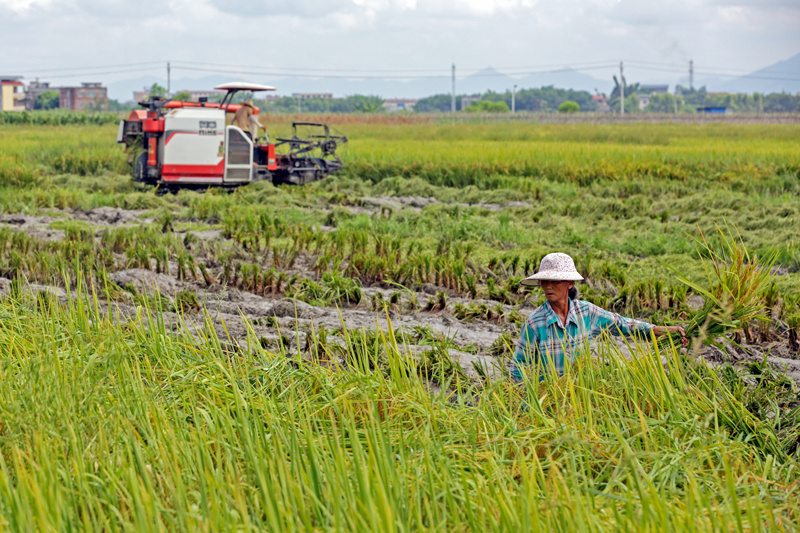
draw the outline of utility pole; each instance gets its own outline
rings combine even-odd
[[[675,89],[675,94],[672,95],[672,106],[675,110],[675,113],[677,116],[678,112],[678,87],[676,84]]]
[[[678,94],[677,87],[676,85],[676,89],[674,92],[673,99],[674,109],[674,113],[677,114],[678,110],[677,106],[677,102]]]
[[[693,70],[693,60],[689,60],[689,87],[690,91],[693,91],[693,75],[694,71]]]
[[[515,94],[517,86],[516,83],[514,86],[513,84],[512,95],[512,101],[511,112],[514,113],[515,113]]]
[[[168,60],[167,65],[167,94],[167,98],[169,98],[171,94],[171,72],[170,63]]]
[[[451,107],[451,112],[455,114],[456,108],[456,67],[454,62],[452,65],[452,84]]]
[[[621,104],[621,114],[624,115],[624,111],[625,93],[624,94],[625,83],[623,73],[623,63],[621,60],[620,65],[620,92],[621,96],[620,100]]]

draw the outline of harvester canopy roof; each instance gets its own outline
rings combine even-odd
[[[249,91],[273,91],[277,89],[271,86],[244,82],[229,82],[213,87],[217,90],[236,91],[242,90]]]

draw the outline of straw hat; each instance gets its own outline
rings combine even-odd
[[[248,99],[241,103],[243,104],[240,105],[245,105],[251,107],[251,108],[254,107],[253,101],[252,99]]]
[[[539,271],[535,274],[527,278],[523,279],[520,283],[525,286],[538,286],[542,280],[557,281],[580,281],[584,279],[576,270],[573,259],[569,255],[562,253],[552,253],[545,256],[541,261]]]

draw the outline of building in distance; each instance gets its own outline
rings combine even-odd
[[[26,90],[25,106],[27,110],[34,110],[38,98],[43,92],[52,91],[58,92],[58,88],[51,88],[49,82],[41,82],[37,79],[29,83]]]
[[[0,76],[0,111],[21,111],[25,110],[25,100],[26,96],[23,83],[20,81],[23,77],[19,76]]]
[[[610,107],[604,94],[596,94],[592,96],[592,100],[594,101],[597,106],[597,112],[610,112]]]
[[[728,108],[725,106],[701,106],[696,108],[698,113],[709,114],[724,114],[728,113]]]
[[[383,108],[387,111],[393,112],[394,111],[401,111],[405,110],[409,111],[413,111],[419,99],[408,99],[396,98],[394,99],[385,99],[383,102]]]
[[[468,107],[474,102],[480,102],[482,98],[481,96],[474,96],[476,95],[470,96],[465,95],[461,97],[460,106],[460,110],[464,110]]]
[[[652,95],[657,94],[668,94],[669,86],[665,84],[640,84],[637,94],[639,109],[643,110],[649,105]]]
[[[86,110],[107,110],[108,106],[107,89],[98,82],[83,82],[80,87],[63,87],[59,88],[60,93],[59,108],[81,111]]]
[[[328,100],[333,99],[333,93],[327,92],[322,93],[293,93],[292,96],[293,98],[303,100],[320,99],[324,99]]]
[[[648,95],[657,94],[664,94],[668,93],[669,87],[667,84],[639,84],[638,94],[650,94]]]
[[[641,110],[650,105],[650,98],[655,94],[667,94],[669,91],[669,85],[656,84],[652,85],[643,84],[639,85],[639,89],[636,93],[636,96],[639,100],[639,109]]]
[[[183,91],[178,91],[172,94],[173,97],[178,94],[183,93],[188,93],[190,96],[190,101],[195,102],[199,102],[201,98],[205,98],[211,101],[216,101],[216,99],[221,99],[226,93],[225,91],[213,90],[181,90]]]

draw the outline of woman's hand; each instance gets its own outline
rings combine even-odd
[[[672,333],[680,333],[681,337],[681,345],[685,347],[688,343],[688,338],[686,337],[684,328],[681,326],[654,326],[653,333],[658,337],[660,337]]]

